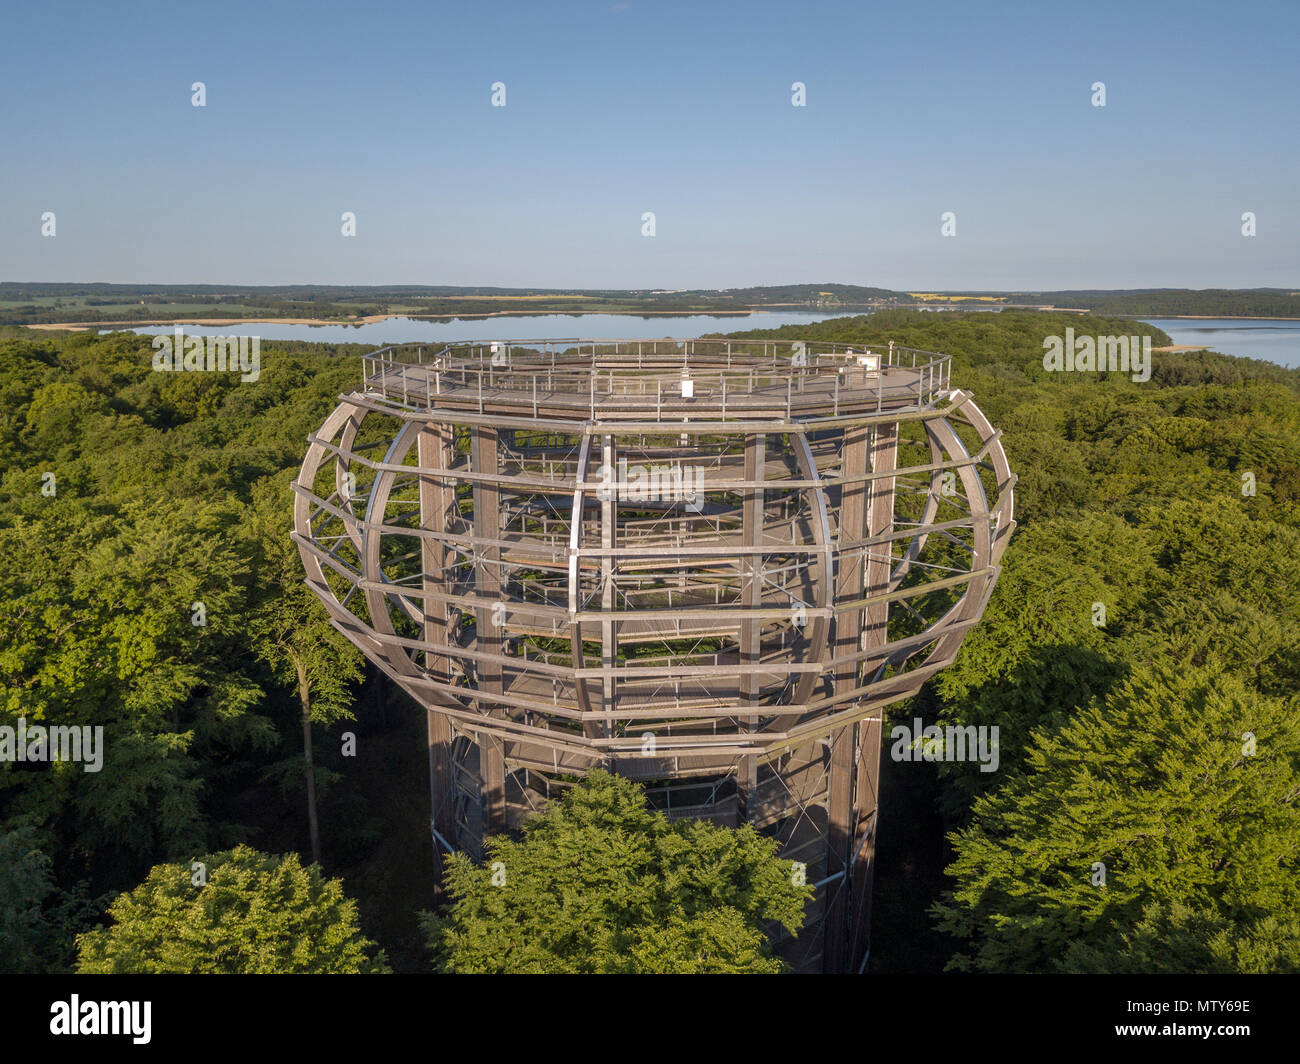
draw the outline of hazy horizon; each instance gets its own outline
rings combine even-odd
[[[1108,3],[1050,11],[1026,2],[976,10],[952,3],[878,10],[835,3],[505,3],[470,9],[376,4],[363,9],[329,0],[307,11],[257,3],[191,10],[154,2],[123,10],[59,2],[11,11],[0,47],[7,98],[0,134],[12,149],[0,171],[0,275],[38,283],[84,283],[438,285],[571,289],[740,288],[817,276],[905,291],[1017,291],[1296,287],[1300,269],[1300,150],[1292,130],[1300,73],[1294,58],[1300,10],[1294,3],[1182,4],[1177,10]],[[344,211],[355,215],[355,236],[342,235]],[[55,236],[41,235],[46,211],[56,217]],[[1255,236],[1242,235],[1245,213],[1253,214]],[[654,213],[654,236],[643,235],[645,213]],[[941,235],[949,211],[956,235]]]
[[[1290,285],[1211,285],[1201,286],[1145,285],[1127,287],[1001,288],[979,287],[941,289],[936,287],[910,286],[903,288],[877,282],[849,282],[836,279],[818,281],[782,280],[731,286],[702,285],[689,288],[670,288],[663,285],[621,288],[593,285],[552,286],[523,284],[513,285],[409,281],[352,283],[308,281],[252,282],[237,280],[198,281],[190,280],[139,280],[0,278],[0,284],[35,285],[55,284],[86,287],[104,285],[175,287],[285,288],[289,287],[362,289],[431,288],[524,290],[559,294],[602,291],[622,292],[677,291],[728,292],[754,288],[767,289],[795,286],[830,285],[852,285],[882,289],[896,293],[919,292],[939,294],[1002,295],[1078,292],[1232,291],[1267,290],[1291,293],[1300,287],[1300,282]]]

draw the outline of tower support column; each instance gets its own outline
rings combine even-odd
[[[417,439],[417,465],[421,472],[419,479],[420,526],[422,530],[445,533],[448,512],[455,499],[455,485],[445,478],[426,475],[426,471],[444,471],[450,469],[454,454],[451,426],[430,423],[421,427]],[[426,715],[430,796],[435,870],[441,877],[442,849],[454,837],[454,795],[450,757],[451,735],[449,718],[431,705],[426,705]],[[428,593],[442,590],[448,558],[446,542],[429,537],[421,537],[422,588]],[[446,602],[425,597],[422,601],[423,641],[436,647],[446,647],[450,636]],[[425,650],[424,664],[430,675],[439,682],[450,684],[449,657],[435,650]]]
[[[879,706],[874,714],[858,723],[857,762],[854,789],[854,813],[853,854],[849,865],[850,880],[849,959],[851,971],[862,970],[869,950],[882,742],[884,708]],[[898,424],[877,425],[872,435],[871,454],[872,478],[868,493],[868,516],[871,539],[893,532],[895,477],[880,475],[894,472],[897,461]],[[893,568],[892,541],[873,545],[866,560],[865,598],[888,593]],[[884,649],[888,642],[889,602],[876,602],[865,606],[862,636],[862,650]],[[872,671],[884,663],[881,657],[866,658],[866,668]]]
[[[828,973],[844,972],[849,966],[848,919],[850,896],[850,867],[854,822],[853,800],[857,731],[856,725],[844,725],[831,734],[828,795],[826,911],[824,921],[824,970]],[[842,485],[839,512],[837,570],[835,576],[835,602],[857,601],[865,584],[865,549],[861,546],[867,532],[868,466],[870,431],[864,424],[844,429],[841,454]],[[859,664],[854,658],[859,646],[863,609],[836,610],[832,641],[832,681],[836,696],[858,687]]]
[[[496,482],[475,481],[473,488],[473,509],[475,594],[479,604],[476,610],[476,639],[478,652],[500,656],[503,650],[501,600],[500,547],[486,542],[500,539],[500,488]],[[480,735],[479,742],[486,834],[501,833],[506,827],[505,767],[503,742],[495,736]],[[474,472],[494,476],[499,474],[499,442],[497,429],[475,425],[471,431],[471,459]],[[500,704],[493,696],[503,692],[502,668],[499,662],[482,660],[478,664],[478,692],[488,705]]]

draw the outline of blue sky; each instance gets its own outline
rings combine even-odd
[[[0,280],[89,282],[413,284],[673,288],[835,281],[909,290],[1300,286],[1300,3],[1001,3],[637,2],[279,4],[11,4],[0,41]],[[357,237],[340,235],[341,212],[356,212]],[[57,236],[41,237],[41,212],[56,212]],[[192,82],[206,83],[207,107],[191,107]],[[957,236],[940,236],[942,212],[956,213]],[[491,84],[506,83],[506,107],[491,107]],[[1256,213],[1257,236],[1241,236],[1242,212]],[[806,83],[807,107],[790,105],[794,81]],[[1107,107],[1091,106],[1093,82],[1105,82]],[[656,236],[641,236],[644,211],[656,213]]]

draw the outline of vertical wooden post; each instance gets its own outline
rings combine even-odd
[[[616,558],[607,554],[601,558],[601,609],[607,616],[601,623],[602,667],[609,669],[617,665],[618,639],[617,627],[609,616],[616,608],[615,583]],[[618,490],[601,504],[601,544],[603,549],[613,549],[616,545],[617,507]],[[601,697],[601,708],[605,713],[614,710],[616,694],[614,676],[607,674],[602,678]],[[616,477],[615,437],[611,434],[602,436],[602,462],[611,475]],[[606,737],[612,735],[613,721],[605,719],[598,733]]]
[[[744,489],[742,542],[746,548],[762,545],[764,525],[764,489],[761,485],[765,469],[765,435],[752,434],[745,437],[744,464],[744,479],[752,485]],[[756,609],[762,606],[762,582],[763,560],[761,555],[750,553],[741,556],[742,606],[747,609]],[[744,823],[750,817],[757,793],[758,759],[755,755],[744,755],[740,760],[738,779],[739,822]],[[740,628],[740,660],[743,665],[757,665],[761,659],[762,623],[751,617],[745,617]],[[759,673],[748,672],[741,674],[739,688],[741,701],[751,706],[758,706],[760,690]],[[751,718],[741,723],[739,731],[757,731],[758,720]]]
[[[854,800],[853,857],[850,868],[852,905],[850,919],[851,943],[849,961],[854,972],[864,963],[870,942],[871,901],[878,816],[878,792],[884,708],[880,707],[874,715],[860,722]],[[887,534],[894,528],[894,476],[878,476],[872,480],[869,492],[869,521],[871,538]],[[867,597],[888,592],[893,562],[890,543],[873,546],[866,567],[864,591]],[[872,471],[877,474],[891,472],[896,468],[898,424],[877,425],[872,436],[871,457]],[[861,649],[884,648],[888,641],[889,602],[866,606]],[[877,662],[868,662],[868,667],[875,669]]]
[[[426,475],[425,471],[448,470],[454,460],[451,427],[429,423],[422,427],[417,438],[417,464],[421,472],[419,479],[420,526],[424,531],[447,532],[446,517],[455,500],[454,482]],[[426,706],[431,815],[431,825],[445,840],[452,841],[454,830],[454,798],[450,759],[451,733],[449,719],[432,706]],[[442,589],[449,550],[445,542],[424,537],[421,541],[422,589],[429,591]],[[423,641],[437,646],[447,646],[450,634],[446,603],[426,598],[423,602]],[[425,669],[440,683],[451,683],[447,658],[433,650],[425,650]],[[441,849],[436,837],[433,841],[435,871],[441,874]]]
[[[827,849],[827,876],[843,873],[840,879],[826,885],[828,901],[824,923],[824,969],[828,974],[846,971],[850,965],[848,936],[849,866],[853,833],[853,783],[857,727],[852,725],[839,727],[831,736]],[[859,599],[864,582],[865,560],[861,544],[866,537],[868,485],[864,478],[867,472],[869,429],[860,425],[844,429],[841,457],[842,476],[849,479],[842,486],[839,513],[835,602]],[[837,694],[858,687],[858,661],[848,660],[858,649],[861,631],[862,609],[852,609],[837,613],[833,623],[832,680]]]
[[[477,649],[482,653],[501,654],[503,647],[501,615],[492,608],[502,602],[500,547],[483,543],[486,539],[500,540],[500,491],[498,483],[476,481],[473,488],[475,553],[475,588],[480,604],[476,610]],[[504,749],[501,740],[483,735],[480,739],[480,770],[484,786],[486,833],[501,833],[506,825]],[[499,474],[499,447],[498,430],[476,425],[472,430],[471,449],[472,467],[476,473]],[[479,692],[484,702],[494,706],[501,704],[493,696],[503,693],[502,668],[498,662],[480,661],[478,666]]]

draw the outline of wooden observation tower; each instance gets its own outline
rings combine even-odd
[[[652,805],[671,815],[753,826],[775,838],[817,888],[803,932],[777,946],[799,971],[860,971],[868,950],[883,712],[949,663],[989,598],[1013,529],[1013,480],[998,436],[968,393],[951,388],[948,356],[898,347],[760,340],[569,341],[390,347],[364,357],[362,388],[344,398],[311,441],[296,485],[295,535],[310,584],[341,631],[427,711],[434,847],[478,853],[486,834],[511,830],[594,766],[643,782]]]

